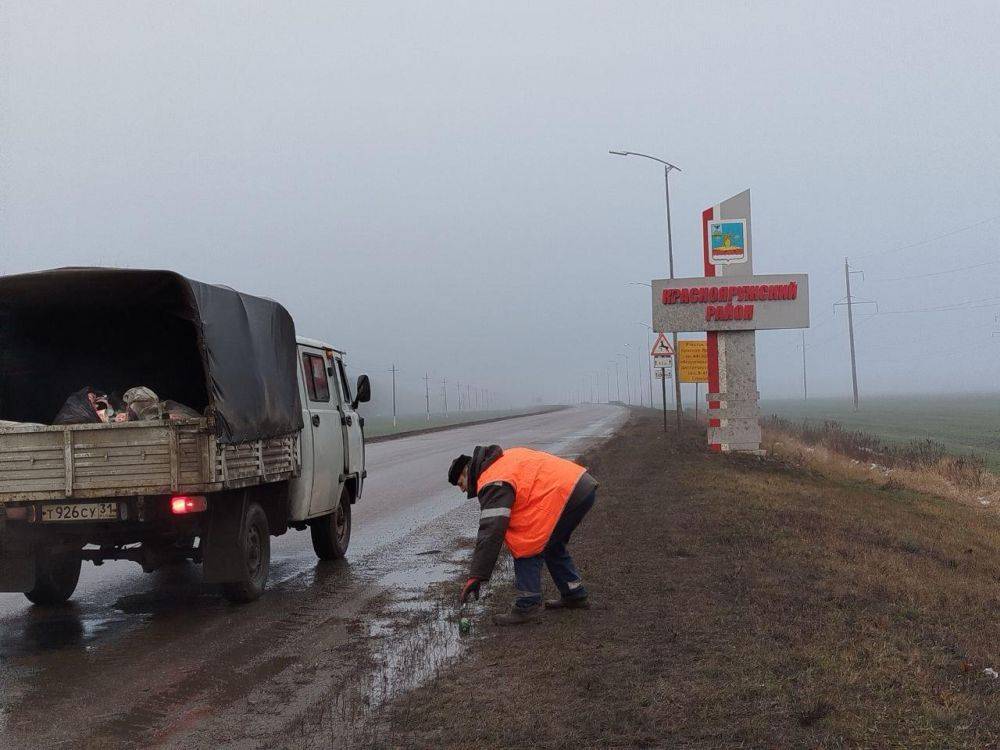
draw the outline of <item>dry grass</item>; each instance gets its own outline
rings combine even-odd
[[[764,446],[769,454],[787,463],[814,471],[829,478],[869,481],[885,489],[905,488],[980,507],[1000,506],[1000,478],[988,470],[982,457],[950,455],[941,445],[929,440],[917,441],[903,445],[891,445],[864,431],[846,431],[836,422],[827,422],[820,426],[808,423],[795,423],[775,417],[764,422]]]
[[[660,430],[656,417],[640,415],[616,439],[589,457],[593,472],[602,482],[598,503],[572,545],[596,604],[590,612],[549,613],[540,624],[504,630],[476,622],[490,636],[474,643],[466,657],[425,686],[391,703],[378,744],[396,747],[916,747],[985,747],[1000,741],[1000,682],[983,675],[983,668],[1000,666],[997,586],[1000,581],[1000,522],[991,514],[893,486],[878,487],[850,475],[829,476],[781,462],[706,455],[703,431],[692,428],[679,449]]]

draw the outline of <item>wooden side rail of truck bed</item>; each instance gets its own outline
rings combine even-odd
[[[0,503],[77,498],[83,499],[179,493],[199,494],[288,479],[300,473],[299,433],[233,445],[221,444],[215,437],[212,424],[206,418],[175,421],[49,426],[26,425],[0,430]]]

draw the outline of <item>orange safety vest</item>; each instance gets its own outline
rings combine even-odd
[[[516,446],[504,451],[500,458],[484,470],[478,479],[477,492],[490,483],[501,481],[513,486],[515,497],[505,541],[513,556],[517,558],[535,556],[543,551],[564,508],[579,479],[586,472],[585,468],[571,461],[543,452]]]

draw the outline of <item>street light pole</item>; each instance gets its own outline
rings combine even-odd
[[[647,357],[648,365],[649,388],[650,394],[650,407],[653,408],[653,386],[652,381],[653,377],[652,370],[652,358],[651,354]],[[643,322],[638,322],[638,324],[646,328],[646,338],[647,344],[646,346],[647,352],[651,352],[650,336],[653,329],[651,326]]]
[[[657,157],[645,154],[623,150],[612,150],[608,153],[621,156],[635,156],[649,159],[658,162],[664,166],[664,170],[668,243],[668,256],[669,274],[671,279],[675,278],[672,248],[672,232],[669,187],[669,175],[671,170],[683,171],[678,167],[671,163]],[[677,332],[673,332],[672,337],[674,352],[674,368],[675,408],[677,428],[680,429],[682,412],[681,393],[679,377],[679,358],[677,354]]]
[[[392,373],[392,397],[393,419],[393,428],[396,429],[397,425],[396,391],[396,375],[399,371],[393,362],[390,372]]]
[[[624,358],[626,373],[626,397],[627,403],[630,407],[631,405],[630,374],[628,357],[627,350],[626,353],[616,355]],[[630,348],[630,344],[625,344],[626,349]]]

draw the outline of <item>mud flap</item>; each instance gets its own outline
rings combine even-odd
[[[248,493],[240,492],[227,496],[215,496],[210,501],[210,513],[203,553],[203,572],[204,580],[209,583],[224,583],[240,580],[245,574],[245,562],[241,547],[243,536],[243,529],[248,503]]]
[[[0,592],[12,592],[23,593],[31,590],[35,587],[36,560],[29,544],[25,541],[10,538],[5,532],[5,522],[0,518]]]

